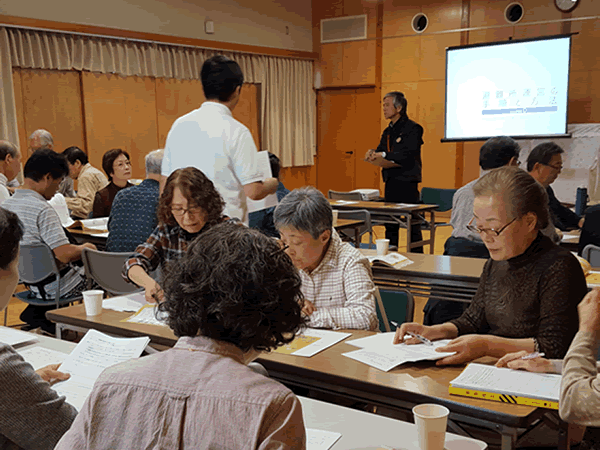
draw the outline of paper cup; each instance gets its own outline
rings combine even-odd
[[[419,450],[444,450],[446,428],[449,411],[446,407],[434,404],[421,404],[413,408],[414,419],[417,430]]]
[[[333,225],[334,227],[337,226],[338,218],[338,210],[332,210],[333,218]]]
[[[389,239],[377,239],[376,242],[377,255],[380,256],[386,256],[389,250],[389,243],[390,243]]]
[[[102,305],[104,293],[102,290],[91,290],[82,292],[85,307],[86,315],[89,316],[95,316],[101,314],[102,310]]]

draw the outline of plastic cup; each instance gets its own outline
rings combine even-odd
[[[414,419],[417,430],[419,450],[444,450],[446,428],[449,411],[446,407],[434,404],[421,404],[413,408]]]
[[[334,227],[337,226],[338,218],[338,210],[332,210],[333,218],[333,225]]]
[[[91,290],[82,292],[85,307],[86,315],[89,316],[95,316],[101,314],[102,310],[102,305],[104,293],[102,290]]]
[[[389,250],[389,243],[390,243],[389,239],[377,239],[376,241],[376,245],[377,255],[380,256],[386,256]]]

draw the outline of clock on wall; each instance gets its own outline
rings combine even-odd
[[[562,12],[569,12],[573,10],[579,3],[579,0],[554,0],[555,4],[556,7]]]

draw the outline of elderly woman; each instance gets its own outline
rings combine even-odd
[[[526,172],[514,167],[503,167],[492,171],[482,177],[474,186],[474,223],[469,225],[480,234],[492,257],[485,264],[478,289],[469,307],[459,318],[440,325],[426,326],[415,323],[405,323],[397,331],[393,342],[400,343],[409,332],[419,334],[431,340],[454,338],[446,347],[440,347],[438,351],[457,352],[453,355],[437,361],[439,365],[464,363],[486,355],[500,357],[514,351],[543,352],[551,358],[563,358],[577,330],[577,306],[588,290],[580,264],[570,252],[556,245],[539,231],[549,224],[546,190]],[[407,343],[419,342],[414,338],[408,338]]]
[[[93,217],[109,217],[112,205],[116,194],[121,190],[133,186],[128,180],[132,175],[132,171],[129,154],[125,151],[117,148],[109,150],[103,155],[102,162],[103,169],[108,176],[109,184],[105,187],[96,193],[93,206]]]
[[[357,250],[347,243],[343,243],[336,231],[332,229],[333,220],[332,209],[324,195],[312,187],[304,187],[293,191],[286,196],[277,207],[274,213],[274,221],[287,252],[300,272],[302,280],[302,291],[305,298],[304,312],[309,318],[309,327],[337,329],[341,328],[375,330],[378,326],[374,295],[375,289],[368,260]]]
[[[144,288],[147,301],[154,302],[154,294],[158,294],[158,299],[162,298],[160,286],[149,274],[160,266],[163,270],[166,263],[179,259],[186,250],[191,241],[209,228],[225,219],[223,215],[224,201],[212,183],[202,172],[195,168],[190,167],[173,172],[168,178],[159,201],[158,212],[159,224],[145,243],[141,244],[137,247],[134,255],[125,262],[123,272],[124,278]]]
[[[0,391],[0,448],[6,450],[32,449],[41,450],[52,450],[59,439],[69,428],[77,413],[76,409],[70,405],[51,388],[51,382],[68,379],[69,375],[57,371],[59,364],[47,366],[36,371],[9,345],[0,343],[0,382],[3,387]],[[7,307],[19,278],[18,267],[19,242],[23,235],[23,227],[15,214],[0,207],[0,312]]]
[[[172,349],[111,367],[101,374],[73,426],[58,444],[57,449],[135,449],[150,448],[173,449],[305,449],[306,441],[301,405],[298,399],[288,388],[252,370],[247,364],[261,353],[290,342],[303,325],[301,281],[290,259],[275,241],[259,232],[234,223],[224,223],[215,226],[197,239],[182,258],[171,266],[164,285],[165,299],[157,308],[168,315],[167,324],[180,339]]]

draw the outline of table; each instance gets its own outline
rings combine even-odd
[[[560,246],[564,247],[570,251],[577,253],[578,252],[579,242],[581,230],[572,230],[574,231],[563,232],[563,238],[561,239]]]
[[[351,448],[387,445],[391,447],[397,447],[400,442],[405,450],[418,450],[417,443],[416,429],[414,425],[400,421],[304,397],[298,397],[302,405],[305,427],[341,433],[342,437],[333,445],[332,450],[338,450]],[[17,351],[37,347],[45,348],[68,354],[76,347],[75,343],[39,335],[34,335],[39,341],[18,346]],[[484,442],[448,433],[445,446],[447,450],[484,450],[487,446]]]
[[[360,227],[364,225],[364,221],[360,220],[350,219],[337,219],[337,221],[333,226],[336,230],[351,229],[353,228],[355,237],[354,240],[356,248],[360,248]]]
[[[461,424],[469,424],[496,431],[502,436],[502,450],[515,449],[518,428],[528,428],[543,416],[546,410],[526,406],[505,404],[450,395],[448,391],[449,382],[460,374],[463,367],[438,367],[429,362],[406,365],[386,373],[341,355],[357,348],[342,341],[310,358],[274,353],[261,356],[258,361],[266,367],[271,377],[285,384],[334,394],[338,396],[403,411],[410,411],[415,404],[435,402],[451,409],[449,431],[465,434]],[[76,329],[93,328],[108,334],[129,337],[148,336],[154,344],[173,346],[177,339],[169,328],[159,326],[121,322],[132,313],[104,310],[100,316],[86,318],[83,304],[46,312],[47,317],[57,323],[57,335],[64,328]],[[352,338],[364,337],[374,333],[369,331],[351,330]]]
[[[367,201],[357,201],[335,200],[329,199],[330,206],[337,210],[359,210],[363,209],[369,211],[373,222],[388,224],[397,224],[407,229],[407,251],[411,252],[413,248],[429,245],[431,254],[434,254],[435,228],[435,211],[438,207],[438,205],[425,204],[411,205],[400,203],[394,203]],[[415,242],[411,242],[411,232],[412,226],[421,226],[421,223],[425,223],[429,227],[430,233],[430,239]],[[423,215],[416,220],[413,215]],[[426,221],[426,213],[431,217]]]

